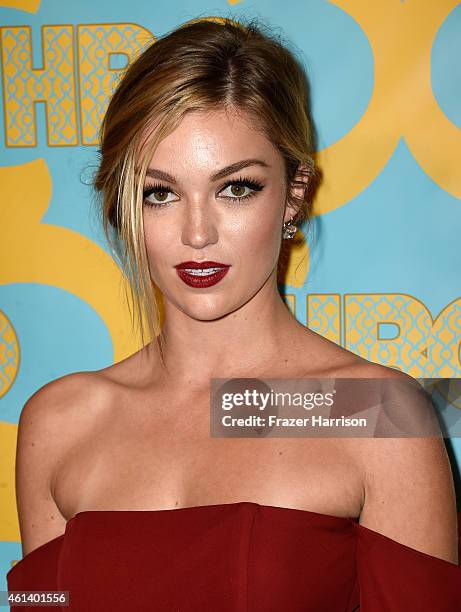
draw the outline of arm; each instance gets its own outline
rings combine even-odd
[[[404,545],[455,564],[458,563],[458,541],[456,504],[452,472],[442,438],[375,438],[367,441],[363,458],[365,498],[359,521],[361,525],[380,533]]]
[[[22,410],[18,425],[18,434],[16,452],[16,498],[23,553],[24,556],[36,548],[62,534],[65,530],[66,520],[58,508],[53,495],[55,474],[60,460],[63,456],[70,433],[69,423],[70,411],[66,408],[76,397],[79,375],[67,375],[42,387],[27,401]]]

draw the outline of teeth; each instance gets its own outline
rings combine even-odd
[[[223,268],[217,267],[215,268],[195,269],[185,269],[183,270],[189,274],[199,276],[207,276],[213,274],[222,269]]]

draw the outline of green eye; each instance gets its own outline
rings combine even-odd
[[[234,180],[229,180],[224,186],[219,193],[230,188],[230,194],[220,196],[230,201],[243,201],[255,196],[256,194],[264,189],[263,185],[257,181],[247,178],[241,177]],[[149,207],[163,207],[176,199],[167,199],[169,194],[173,193],[167,186],[160,184],[155,184],[145,188],[143,192],[143,204]],[[245,189],[250,191],[245,193]]]
[[[222,196],[227,199],[232,200],[245,200],[256,195],[256,193],[260,191],[264,188],[262,184],[257,181],[241,177],[235,180],[231,180],[227,182],[223,189],[226,189],[230,188],[233,195]],[[251,191],[245,194],[244,189],[248,189]]]
[[[161,206],[175,200],[166,200],[167,195],[172,193],[170,189],[163,185],[157,184],[148,187],[144,189],[143,194],[143,201],[146,206],[156,207]],[[154,199],[151,198],[155,195]]]

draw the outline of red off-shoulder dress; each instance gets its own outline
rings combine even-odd
[[[82,511],[66,523],[65,533],[29,553],[8,571],[7,580],[8,590],[69,590],[70,606],[62,610],[113,612],[117,611],[214,612],[440,612],[461,612],[461,567],[407,546],[360,525],[356,519],[242,501],[233,503],[154,511]],[[12,606],[13,611],[37,610],[36,607]],[[461,528],[461,512],[457,520]]]

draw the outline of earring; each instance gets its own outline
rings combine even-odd
[[[292,239],[296,233],[297,231],[297,226],[292,224],[291,221],[292,221],[294,217],[292,217],[289,221],[284,223],[283,226],[283,238],[286,239]]]

